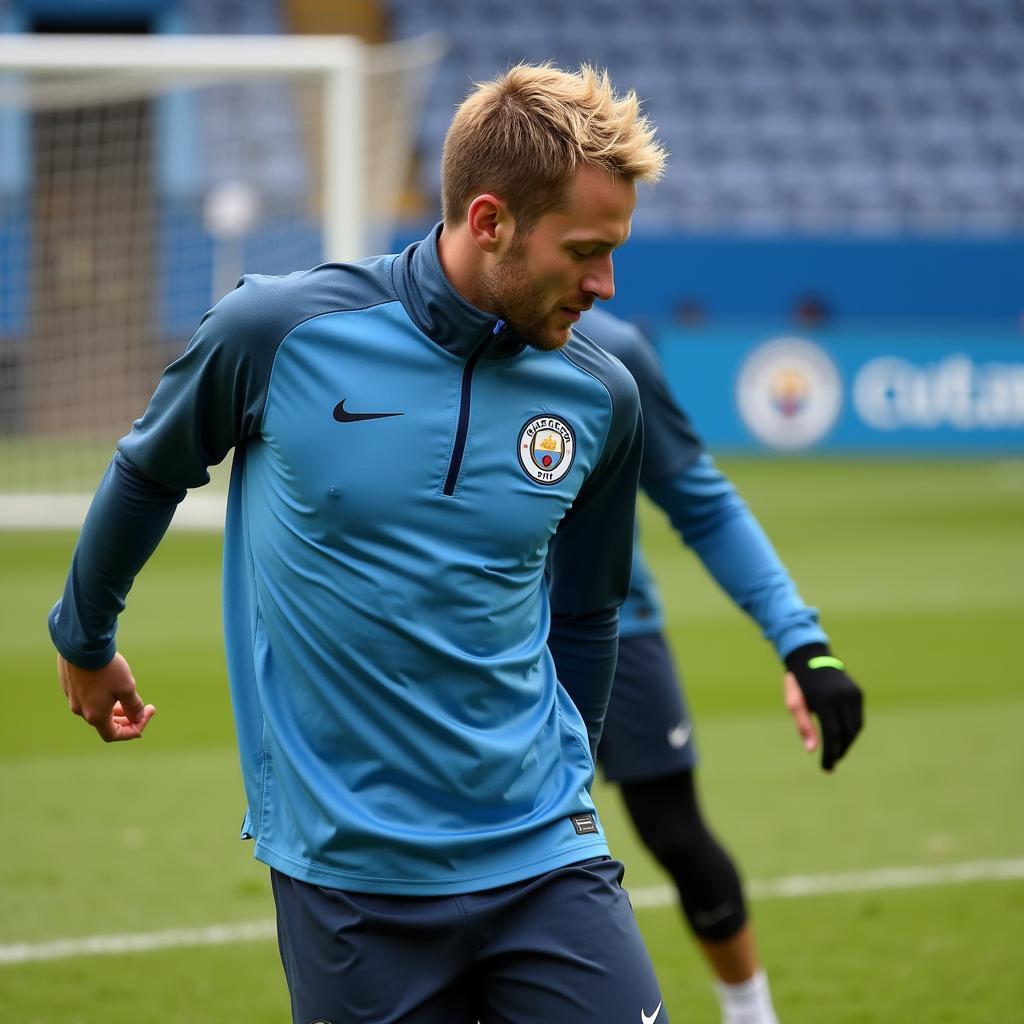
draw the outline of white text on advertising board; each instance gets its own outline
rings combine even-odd
[[[862,421],[879,430],[919,429],[928,430],[946,426],[961,430],[993,430],[1024,427],[1024,363],[976,363],[965,354],[955,354],[939,362],[920,365],[899,357],[879,357],[868,362],[858,371],[853,384],[853,404]]]

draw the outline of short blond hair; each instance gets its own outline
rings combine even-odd
[[[533,66],[522,62],[494,80],[479,84],[457,110],[446,136],[442,158],[442,197],[444,222],[449,225],[461,224],[474,197],[487,191],[505,200],[519,228],[528,229],[542,214],[558,206],[571,176],[582,166],[591,166],[631,181],[656,182],[662,175],[667,154],[655,138],[655,129],[641,113],[640,102],[634,90],[616,96],[607,72],[584,64],[576,74],[563,71],[548,63]]]

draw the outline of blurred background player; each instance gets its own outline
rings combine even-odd
[[[699,804],[694,776],[697,759],[692,724],[666,640],[658,590],[637,543],[630,592],[621,614],[618,665],[598,757],[607,779],[618,784],[639,836],[674,880],[687,921],[716,976],[724,1024],[776,1024],[766,973],[761,966],[737,868],[705,823]],[[756,620],[786,666],[785,698],[807,750],[821,749],[821,766],[831,772],[862,726],[862,693],[830,650],[815,609],[807,607],[756,519],[708,454],[685,413],[674,400],[651,345],[636,327],[595,308],[584,315],[579,329],[626,364],[638,383],[646,431],[640,486],[669,517],[673,526],[735,603]],[[822,727],[820,738],[808,712],[816,714]]]

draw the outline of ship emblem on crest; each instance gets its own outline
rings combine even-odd
[[[550,485],[562,479],[570,470],[575,454],[575,438],[571,427],[561,418],[550,416],[537,416],[526,423],[520,432],[518,442],[518,455],[520,464],[529,477],[539,484]]]

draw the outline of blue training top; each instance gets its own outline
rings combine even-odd
[[[596,308],[583,315],[578,328],[628,367],[638,386],[644,422],[644,449],[640,484],[649,498],[667,514],[673,526],[732,600],[756,621],[781,658],[804,644],[828,642],[818,622],[818,610],[806,606],[764,531],[732,485],[706,451],[689,418],[674,399],[653,348],[638,328]],[[620,635],[627,636],[663,630],[663,610],[657,588],[637,541],[634,547],[632,580],[629,595],[621,613]]]
[[[614,667],[619,606],[627,594],[641,438],[637,387],[622,365],[581,335],[556,352],[524,347],[499,321],[466,303],[449,284],[437,256],[438,229],[400,255],[322,267],[281,278],[248,276],[208,313],[183,355],[167,368],[145,413],[121,442],[86,519],[63,598],[51,612],[51,635],[64,657],[84,667],[102,667],[113,656],[116,619],[135,574],[156,546],[185,490],[208,482],[207,469],[234,448],[225,537],[223,598],[228,667],[248,809],[243,833],[254,838],[256,858],[306,882],[356,891],[430,895],[489,889],[608,851],[588,790]],[[550,590],[544,577],[550,547]]]

